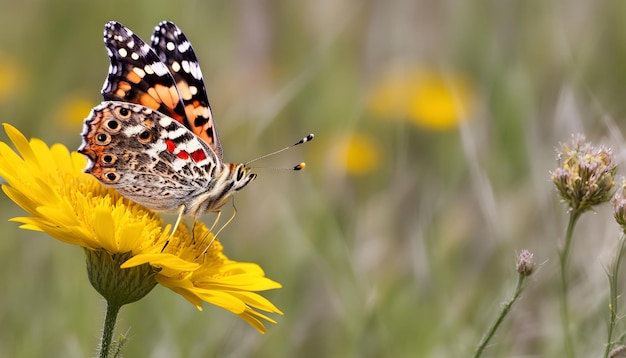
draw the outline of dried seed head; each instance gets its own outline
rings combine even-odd
[[[583,212],[589,210],[594,206],[610,200],[614,184],[614,178],[616,171],[616,164],[611,150],[603,146],[595,146],[585,140],[582,134],[573,135],[570,143],[561,143],[561,147],[557,152],[557,156],[560,166],[551,173],[551,177],[561,197],[568,205],[571,211]]]

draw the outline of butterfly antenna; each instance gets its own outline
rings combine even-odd
[[[314,134],[311,133],[297,142],[291,145],[275,151],[261,156],[249,161],[244,164],[247,166],[252,163],[257,161],[277,154],[299,145],[310,141],[314,139]],[[292,170],[301,170],[305,168],[306,164],[304,163],[300,163],[292,168]]]

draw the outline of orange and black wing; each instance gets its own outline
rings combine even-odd
[[[183,32],[172,22],[163,21],[156,26],[151,39],[151,46],[159,58],[168,68],[170,73],[173,77],[184,105],[184,111],[188,122],[183,124],[210,146],[218,156],[222,160],[222,148],[210,106],[201,70],[195,53],[189,41]]]
[[[184,105],[174,79],[167,65],[162,62],[159,57],[151,47],[129,29],[118,22],[112,21],[106,24],[104,30],[104,41],[110,61],[109,72],[101,91],[105,100],[127,102],[142,105],[158,111],[189,127]]]

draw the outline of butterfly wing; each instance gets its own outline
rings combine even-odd
[[[213,149],[220,159],[222,159],[222,148],[213,117],[197,57],[189,41],[183,32],[172,22],[163,21],[156,26],[151,39],[152,47],[159,58],[168,68],[175,81],[177,87],[182,99],[186,116],[188,122],[183,124],[202,139]]]
[[[216,211],[225,204],[231,195],[244,187],[257,177],[242,164],[225,164],[218,160],[216,153],[202,140],[178,122],[171,118],[144,106],[125,102],[106,101],[93,108],[91,114],[86,118],[82,134],[83,142],[78,151],[89,158],[89,162],[85,170],[104,184],[113,187],[122,195],[153,210],[169,212],[177,212],[183,204],[185,215],[195,215],[210,211]]]
[[[124,102],[106,101],[93,108],[85,123],[82,135],[83,143],[78,151],[90,159],[85,172],[90,173],[104,184],[113,187],[122,195],[153,210],[169,212],[176,212],[183,204],[187,213],[201,213],[222,204],[223,198],[247,184],[252,178],[246,181],[242,180],[224,164],[219,162],[215,154],[209,146],[179,123],[171,118],[144,106]]]
[[[182,99],[176,86],[175,81],[168,68],[160,59],[150,46],[125,26],[112,20],[106,24],[104,30],[104,41],[110,61],[109,72],[101,92],[105,100],[126,102],[139,104],[158,111],[185,125],[187,120]]]

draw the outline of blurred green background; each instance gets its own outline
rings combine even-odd
[[[263,336],[237,317],[210,305],[201,313],[174,292],[158,287],[144,299],[122,309],[117,332],[127,332],[126,357],[468,357],[501,304],[514,287],[516,254],[527,247],[540,265],[485,356],[561,357],[562,350],[557,289],[559,282],[557,248],[565,230],[566,214],[548,177],[555,165],[554,148],[576,131],[612,147],[619,158],[625,147],[621,132],[626,114],[626,1],[476,1],[344,0],[130,1],[4,0],[0,3],[0,121],[16,125],[25,135],[78,148],[83,119],[96,103],[109,65],[101,37],[104,23],[119,20],[147,41],[157,22],[170,19],[185,31],[199,57],[227,161],[243,162],[291,143],[312,131],[316,141],[255,164],[264,167],[289,167],[303,160],[309,165],[302,173],[257,168],[259,179],[236,196],[237,219],[220,234],[226,253],[232,260],[256,262],[284,288],[263,294],[285,312]],[[0,199],[0,357],[93,357],[104,317],[104,302],[87,282],[82,251],[37,233],[21,230],[6,220],[24,213],[3,195]],[[603,351],[606,333],[608,283],[605,272],[620,233],[608,204],[582,217],[572,248],[570,302],[579,356],[598,356]],[[626,331],[621,323],[617,337]]]

